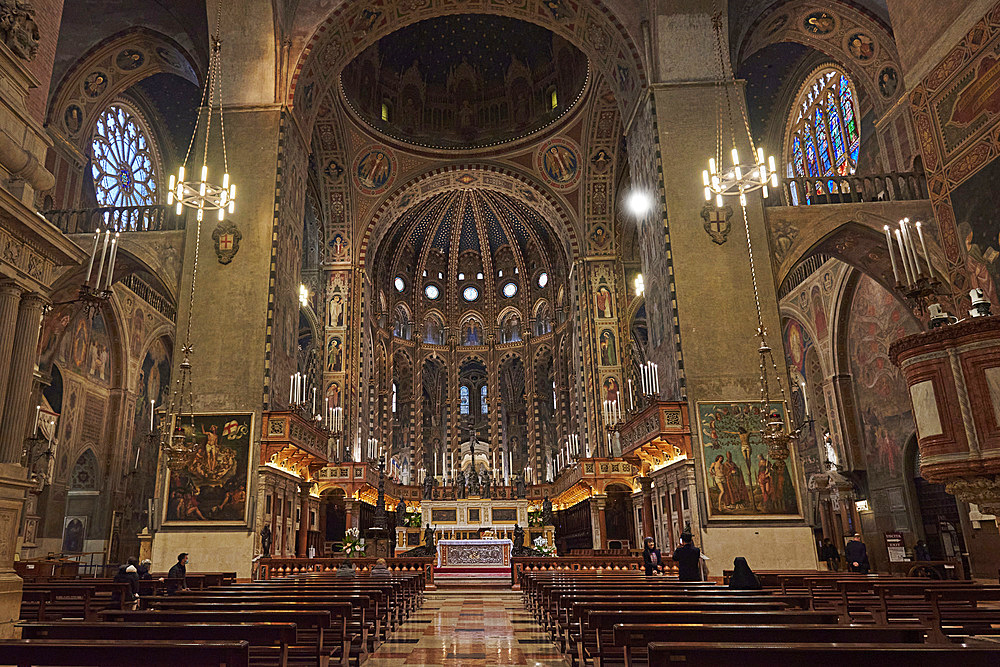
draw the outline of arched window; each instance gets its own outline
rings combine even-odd
[[[464,415],[468,415],[470,411],[470,396],[469,387],[466,385],[461,385],[460,390],[460,414]]]
[[[800,93],[794,108],[793,120],[786,134],[786,171],[789,177],[804,177],[845,176],[855,173],[860,147],[859,111],[855,101],[856,97],[851,82],[843,72],[834,66],[825,66],[813,75]]]
[[[117,102],[108,107],[97,119],[92,138],[92,172],[97,202],[102,207],[148,206],[157,204],[158,162],[155,149],[151,142],[151,133],[139,114],[125,104]]]
[[[391,409],[392,413],[397,413],[397,394],[398,384],[394,381],[391,387]]]
[[[487,404],[487,393],[488,391],[486,383],[480,387],[480,408],[481,414],[485,415],[488,411]]]

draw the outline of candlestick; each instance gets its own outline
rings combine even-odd
[[[101,233],[99,227],[95,232],[94,240],[89,260],[85,284],[89,285],[92,274],[93,267],[96,256],[97,247]]]
[[[933,279],[933,271],[929,256],[922,231],[921,221],[917,221],[915,224],[918,234],[919,239],[924,256],[927,266],[927,272],[928,278]]]
[[[100,289],[100,282],[103,271],[105,257],[110,239],[110,228],[105,233],[103,246],[102,247],[101,257],[98,266],[98,271],[95,283],[95,290]]]
[[[902,236],[901,229],[895,229],[895,236],[903,262],[904,273],[906,278],[907,285],[912,284],[913,281],[910,274],[909,264],[907,263]]]
[[[892,266],[895,283],[900,284],[900,279],[894,253],[892,247],[892,241],[889,226],[884,224],[884,231],[886,235],[887,247]]]

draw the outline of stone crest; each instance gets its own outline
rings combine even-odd
[[[704,221],[704,228],[711,238],[714,243],[721,245],[725,243],[732,228],[731,218],[733,214],[733,208],[728,205],[718,208],[711,204],[706,204],[701,211],[701,216]]]
[[[37,52],[40,37],[38,27],[34,19],[35,15],[35,10],[30,3],[25,0],[0,0],[0,37],[8,48],[19,57],[27,61],[32,61]]]
[[[216,227],[212,234],[216,252],[218,259],[221,264],[226,264],[230,263],[239,250],[239,243],[242,238],[242,234],[233,222],[229,220],[225,220]]]

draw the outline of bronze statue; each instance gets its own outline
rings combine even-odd
[[[512,542],[513,542],[512,551],[512,556],[520,556],[524,550],[524,537],[525,539],[524,529],[519,524],[515,524]]]
[[[396,527],[402,527],[406,525],[406,511],[407,507],[405,501],[401,499],[396,508]]]
[[[262,557],[267,558],[271,558],[272,535],[269,527],[266,523],[260,533],[261,541],[261,549]]]

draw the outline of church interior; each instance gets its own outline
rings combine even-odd
[[[841,664],[851,655],[912,665],[1000,661],[1000,316],[1000,92],[1000,3],[991,0],[215,0],[0,0],[0,664],[138,664],[275,664],[440,665],[771,664],[776,650],[792,664]],[[756,594],[736,596],[747,563]],[[179,631],[197,619],[219,626]],[[292,624],[292,639],[269,625]]]

